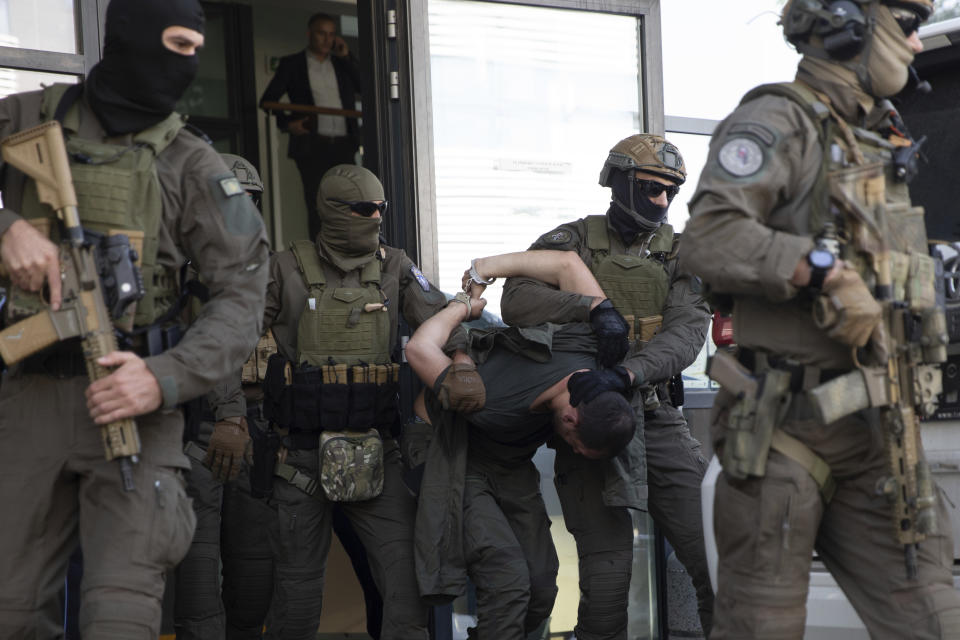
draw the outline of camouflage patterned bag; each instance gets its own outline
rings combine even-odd
[[[320,468],[320,483],[328,500],[335,502],[357,502],[371,499],[380,495],[384,480],[383,443],[377,429],[363,432],[325,431],[321,433],[319,450]]]

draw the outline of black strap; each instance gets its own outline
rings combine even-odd
[[[55,110],[54,119],[62,124],[66,114],[83,92],[83,83],[78,83],[69,86],[62,96]]]

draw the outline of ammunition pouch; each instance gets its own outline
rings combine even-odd
[[[252,444],[252,461],[250,465],[249,472],[251,494],[258,498],[265,498],[271,496],[273,485],[273,478],[277,464],[277,455],[281,446],[281,436],[272,430],[263,430],[256,426],[251,424],[249,428]]]
[[[322,431],[365,431],[371,428],[390,429],[396,421],[399,384],[399,365],[392,363],[381,365],[359,365],[352,367],[341,364],[319,366],[295,365],[278,353],[270,356],[263,384],[264,397],[263,406],[264,417],[277,427],[288,431],[292,448],[313,448],[317,445],[305,446],[308,435],[316,443],[316,434]]]
[[[327,499],[333,502],[358,502],[376,498],[382,491],[384,479],[383,441],[375,428],[362,433],[350,432],[326,431],[321,434],[319,451],[320,473],[319,481]]]

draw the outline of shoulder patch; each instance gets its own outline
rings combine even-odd
[[[553,245],[561,245],[569,243],[572,239],[572,235],[569,231],[562,229],[546,234],[542,237],[546,243]]]
[[[723,144],[718,153],[718,162],[725,171],[734,177],[743,178],[754,175],[764,166],[766,158],[765,154],[759,143],[751,137],[735,136],[730,138]]]
[[[238,179],[234,176],[220,179],[219,182],[220,187],[226,197],[230,197],[244,194],[245,192]]]
[[[416,265],[411,265],[410,272],[418,282],[423,291],[428,292],[430,291],[430,283],[421,271]]]
[[[262,220],[259,213],[250,198],[246,197],[244,190],[235,176],[231,173],[226,175],[215,175],[208,178],[208,188],[213,200],[224,219],[225,226],[230,233],[244,236],[258,233],[262,227]]]

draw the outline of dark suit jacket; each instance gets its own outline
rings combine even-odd
[[[285,93],[292,104],[315,105],[309,81],[306,57],[309,53],[305,50],[281,58],[276,71],[260,100],[260,104],[279,101]],[[360,91],[361,85],[357,60],[351,54],[344,58],[329,56],[336,74],[341,101],[345,108],[354,109],[355,97]],[[295,136],[291,134],[288,149],[288,156],[293,158],[309,155],[312,147],[318,143],[312,135]],[[302,118],[304,114],[291,112],[276,113],[277,124],[280,129],[286,131],[290,120]],[[348,133],[359,146],[361,140],[356,118],[346,118]]]

